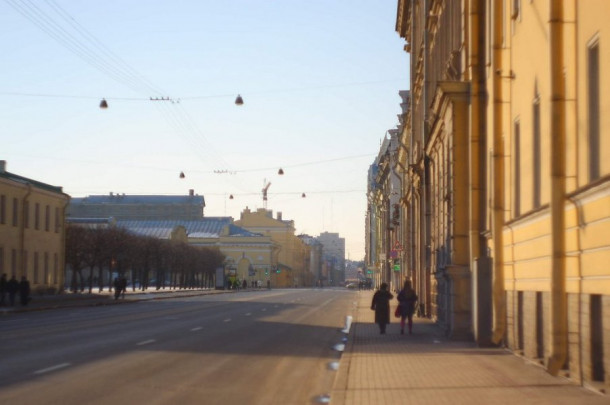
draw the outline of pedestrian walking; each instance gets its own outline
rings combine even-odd
[[[19,289],[20,301],[22,306],[27,306],[30,300],[30,284],[26,277],[27,276],[22,276],[21,281],[19,284]]]
[[[5,304],[5,299],[7,291],[8,286],[7,285],[8,282],[6,274],[3,274],[0,278],[0,306],[4,306]]]
[[[371,305],[371,309],[375,311],[375,321],[379,326],[380,330],[380,334],[386,334],[386,327],[390,322],[390,301],[394,296],[388,291],[388,287],[387,283],[382,283],[379,290],[374,294]]]
[[[15,298],[16,295],[19,290],[19,283],[16,279],[14,274],[8,282],[7,285],[7,291],[9,295],[9,301],[11,306],[14,306]]]
[[[397,298],[399,302],[398,312],[399,312],[401,319],[401,334],[404,334],[405,324],[408,320],[408,328],[409,334],[412,334],[412,320],[418,298],[413,288],[410,280],[405,280],[402,290],[398,293]]]

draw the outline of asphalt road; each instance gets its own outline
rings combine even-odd
[[[45,404],[312,404],[319,396],[331,391],[336,373],[329,365],[340,359],[340,352],[333,350],[333,346],[341,342],[345,317],[353,311],[356,293],[348,290],[330,289],[288,289],[212,295],[97,307],[72,308],[14,314],[0,318],[0,403]]]

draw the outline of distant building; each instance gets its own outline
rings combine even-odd
[[[309,246],[310,250],[309,259],[309,270],[311,277],[309,284],[313,286],[322,286],[324,285],[323,281],[328,279],[328,277],[325,277],[323,270],[322,262],[323,246],[316,238],[308,235],[299,235],[299,237],[305,244]]]
[[[323,232],[316,238],[322,245],[322,257],[328,271],[328,277],[327,282],[331,285],[339,285],[345,281],[345,238],[341,238],[338,233]]]
[[[128,220],[104,219],[69,218],[68,222],[81,226],[96,227],[114,226],[125,229],[136,235],[151,237],[159,239],[183,242],[195,247],[204,248],[217,248],[225,257],[225,275],[227,279],[245,281],[250,286],[259,281],[263,284],[271,271],[278,264],[274,260],[277,255],[278,246],[272,242],[270,237],[251,232],[233,224],[232,217],[208,217],[195,220]]]
[[[277,253],[277,266],[276,271],[271,273],[269,277],[272,286],[286,287],[310,285],[309,268],[309,247],[300,239],[295,234],[294,220],[283,220],[281,211],[277,213],[277,217],[273,219],[273,211],[262,208],[252,212],[248,207],[241,212],[240,220],[235,221],[235,225],[242,227],[252,232],[258,233],[266,236],[270,236],[274,243],[278,245],[279,249]]]
[[[107,218],[112,217],[118,220],[195,220],[203,218],[205,205],[204,197],[196,194],[192,188],[187,196],[152,195],[130,195],[110,193],[106,195],[96,195],[80,198],[73,198],[69,205],[67,215],[76,218]]]
[[[7,274],[8,279],[14,274],[18,280],[24,275],[29,279],[32,291],[48,292],[60,290],[64,283],[65,243],[65,210],[70,198],[60,187],[50,185],[14,174],[6,171],[6,161],[0,161],[0,274]]]

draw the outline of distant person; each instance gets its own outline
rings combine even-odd
[[[121,289],[121,294],[123,299],[125,298],[125,294],[127,287],[127,279],[124,277],[122,277],[120,281]]]
[[[7,291],[9,295],[9,301],[11,306],[14,306],[15,301],[15,297],[17,293],[19,290],[19,283],[16,279],[14,274],[11,278],[7,283]]]
[[[114,293],[114,297],[117,301],[121,294],[121,290],[122,286],[121,283],[117,277],[115,277],[113,284],[115,290]]]
[[[0,306],[4,306],[5,304],[5,299],[7,291],[8,285],[7,287],[8,282],[6,274],[3,274],[0,278]]]
[[[245,280],[243,280],[242,284],[242,288],[245,290],[247,287],[247,281]]]
[[[22,275],[21,281],[19,284],[19,289],[20,301],[22,306],[27,306],[30,300],[30,284],[26,277]]]
[[[408,320],[408,328],[409,334],[412,334],[412,320],[414,312],[416,307],[416,303],[418,298],[413,288],[410,280],[405,280],[402,290],[398,294],[397,299],[399,302],[399,309],[401,320],[401,334],[404,334],[405,325],[405,321]]]
[[[379,326],[380,330],[380,334],[386,334],[386,327],[390,322],[390,301],[394,296],[387,290],[388,286],[387,283],[382,283],[379,290],[375,293],[372,300],[371,309],[375,311],[375,321]]]

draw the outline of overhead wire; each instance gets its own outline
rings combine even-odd
[[[133,78],[142,83],[155,94],[155,93],[160,95],[167,94],[164,90],[158,87],[145,77],[134,69],[119,56],[106,46],[94,36],[90,33],[77,21],[58,4],[53,0],[45,0],[56,12],[61,18],[69,24],[84,37],[88,39],[91,43],[96,45],[106,57],[113,60],[130,74]]]
[[[216,161],[225,169],[230,169],[229,164],[218,157],[222,154],[208,152],[213,150],[209,142],[201,142],[207,138],[184,108],[173,108],[181,105],[168,97],[162,97],[168,94],[134,69],[126,62],[107,47],[72,17],[69,13],[53,0],[44,0],[60,19],[71,27],[71,31],[67,29],[37,5],[28,0],[5,0],[10,6],[48,35],[77,56],[101,72],[137,93],[149,95],[148,100],[153,101],[162,100],[157,105],[158,109],[169,126],[192,147],[203,162]],[[33,94],[15,93],[0,93],[8,94],[34,96]],[[161,98],[150,97],[150,93],[161,96]],[[164,105],[168,100],[171,104]]]
[[[16,0],[5,0],[10,6],[48,35],[90,65],[127,87],[136,92],[141,90],[136,82],[122,71],[97,55],[93,49],[56,22],[37,5],[28,0],[23,0],[19,2]]]
[[[163,96],[169,94],[153,83],[106,46],[85,28],[54,0],[44,0],[50,8],[70,29],[59,23],[51,16],[30,0],[5,0],[10,6],[48,35],[90,65],[119,83],[139,94],[148,95],[147,99],[117,97],[113,99],[130,100],[147,100],[154,101],[158,111],[172,130],[189,144],[203,163],[208,164],[212,161],[220,170],[214,173],[240,173],[273,170],[278,168],[241,169],[237,170],[222,158],[223,154],[217,152],[180,101],[184,99],[210,98],[215,96],[188,97],[177,100]],[[0,93],[26,96],[84,98],[93,98],[95,97],[60,95],[17,93],[4,93]],[[242,191],[249,192],[253,187],[244,185],[239,177],[230,176],[229,182]],[[322,161],[287,165],[283,167],[290,168],[340,160],[347,158],[339,158]],[[321,88],[346,86],[351,84],[339,84],[331,86],[317,86]],[[161,96],[161,98],[150,97],[150,93]],[[362,82],[357,84],[380,83],[376,82]],[[278,91],[269,91],[265,93],[272,93]],[[363,157],[368,155],[354,156]]]

